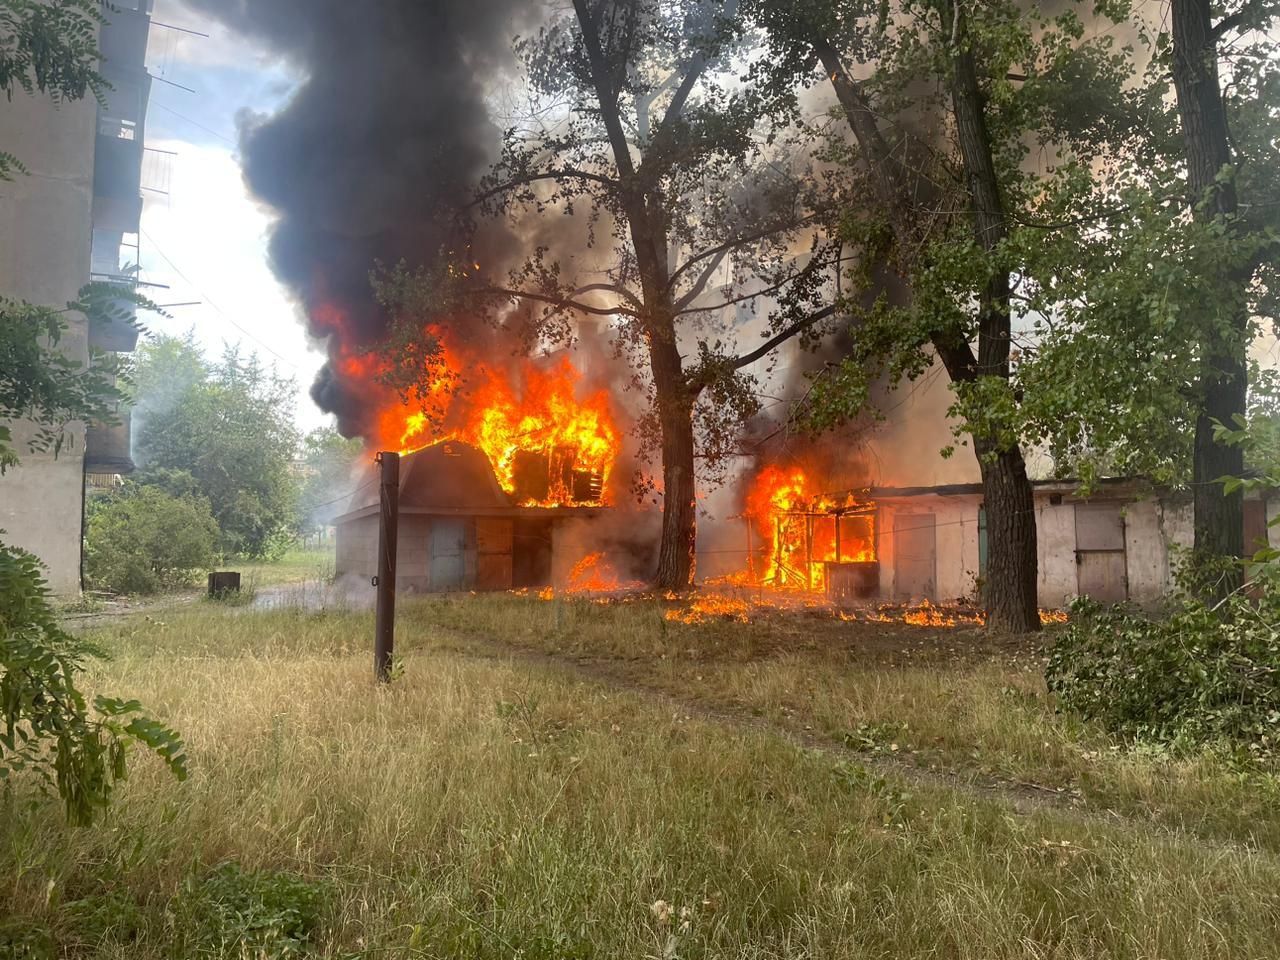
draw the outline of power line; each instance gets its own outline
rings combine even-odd
[[[243,327],[217,305],[209,295],[187,277],[186,275],[145,230],[140,230],[141,234],[152,246],[160,257],[190,286],[224,319],[240,332],[297,373],[301,372],[297,365],[288,360]]]
[[[186,122],[234,146],[237,142],[232,138],[227,136],[207,126],[154,99],[150,99],[149,103],[160,108]]]

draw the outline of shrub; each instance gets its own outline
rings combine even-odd
[[[176,496],[156,486],[128,483],[121,493],[90,505],[84,554],[86,578],[93,586],[123,593],[152,593],[189,583],[194,574],[213,566],[218,530],[206,498],[193,495]]]
[[[37,559],[29,553],[0,543],[0,784],[7,785],[16,773],[26,771],[44,788],[55,788],[64,802],[69,820],[87,825],[109,801],[115,784],[126,775],[125,745],[129,741],[140,743],[158,754],[180,780],[186,776],[184,744],[175,732],[143,714],[141,704],[104,696],[94,697],[91,708],[76,685],[85,657],[100,655],[97,649],[59,629]]]
[[[1280,576],[1274,568],[1261,572],[1248,591],[1237,591],[1214,606],[1185,593],[1173,613],[1163,619],[1152,619],[1118,608],[1104,608],[1086,600],[1076,602],[1071,623],[1054,647],[1045,673],[1049,689],[1057,695],[1059,708],[1097,721],[1127,741],[1152,741],[1178,749],[1218,742],[1255,756],[1273,756],[1280,747]]]

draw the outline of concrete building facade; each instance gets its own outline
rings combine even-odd
[[[1104,480],[1085,497],[1071,481],[1038,481],[1034,483],[1038,554],[1038,594],[1041,607],[1060,607],[1081,593],[1103,602],[1131,601],[1140,605],[1156,605],[1170,592],[1180,550],[1190,549],[1193,537],[1191,498],[1186,494],[1162,490],[1136,480]],[[986,567],[986,535],[980,486],[964,484],[929,488],[884,488],[870,490],[879,512],[877,556],[880,564],[880,596],[890,600],[942,600],[977,596]],[[1251,494],[1245,502],[1245,538],[1251,550],[1263,545],[1280,546],[1280,527],[1268,527],[1268,521],[1280,515],[1280,503]]]
[[[28,96],[20,91],[0,106],[0,147],[16,155],[29,173],[0,184],[0,293],[9,298],[61,308],[91,279],[131,286],[136,282],[124,266],[135,259],[141,209],[141,172],[145,115],[150,79],[144,66],[152,0],[115,0],[99,38],[105,61],[100,69],[112,87],[99,105],[92,97],[60,104],[45,96]],[[127,411],[120,426],[71,425],[59,454],[28,452],[31,424],[10,423],[21,464],[0,476],[0,525],[5,541],[31,551],[44,562],[51,586],[59,594],[73,594],[80,589],[84,494],[88,480],[130,471]],[[92,351],[133,350],[138,333],[127,323],[90,323],[84,316],[67,314],[68,329],[57,347],[77,363],[90,363]]]

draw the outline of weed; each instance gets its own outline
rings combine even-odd
[[[235,862],[226,862],[199,880],[188,878],[172,907],[178,928],[185,934],[185,955],[193,957],[251,957],[269,960],[306,956],[323,917],[331,892],[326,885],[288,873],[274,871],[248,872]]]

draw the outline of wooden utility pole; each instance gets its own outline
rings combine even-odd
[[[394,647],[395,588],[398,521],[399,453],[380,452],[375,459],[380,465],[380,514],[377,575],[374,582],[376,587],[376,613],[374,659],[375,677],[378,682],[389,683]]]

